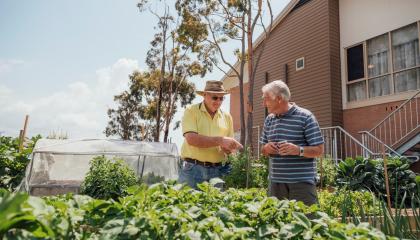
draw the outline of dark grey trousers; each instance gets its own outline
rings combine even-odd
[[[276,197],[280,200],[284,199],[302,201],[306,205],[310,206],[318,203],[316,188],[314,184],[304,182],[296,183],[279,183],[271,182],[269,185],[269,191],[267,195]]]

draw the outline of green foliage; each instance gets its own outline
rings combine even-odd
[[[420,227],[420,217],[419,213],[420,205],[420,196],[414,194],[409,201],[408,207],[403,204],[396,205],[393,209],[389,209],[385,201],[381,201],[381,210],[378,216],[371,217],[371,222],[375,222],[380,228],[384,232],[389,235],[395,236],[401,239],[419,239]],[[407,196],[408,195],[404,194],[402,202],[404,203]]]
[[[339,186],[344,186],[350,190],[371,190],[375,189],[374,184],[374,180],[377,176],[378,167],[379,163],[377,161],[369,159],[365,159],[361,157],[356,157],[355,159],[351,158],[347,158],[339,163],[337,171],[337,182]]]
[[[319,180],[316,182],[320,183],[321,173],[321,167],[322,169],[322,186],[336,186],[337,168],[333,159],[329,158],[325,158],[321,160],[323,161],[321,165],[321,161],[318,161],[317,168],[317,173]]]
[[[143,72],[136,72],[130,75],[129,89],[113,97],[118,106],[114,109],[108,109],[107,113],[109,118],[108,124],[104,132],[108,136],[118,136],[125,140],[132,140],[153,141],[154,134],[156,130],[156,124],[155,119],[157,108],[157,99],[160,75],[159,71]],[[177,96],[169,96],[169,94],[162,94],[162,106],[167,106],[170,100],[174,104],[170,113],[171,119],[177,110],[176,103],[183,107],[192,102],[195,97],[194,88],[194,84],[178,79],[173,83],[171,92]],[[162,91],[166,93],[170,91],[170,82],[166,78],[162,84]],[[167,107],[162,107],[162,111],[166,111]],[[175,102],[169,98],[175,97]],[[162,113],[162,120],[165,115]]]
[[[30,155],[37,140],[39,140],[42,136],[38,135],[33,137],[28,141],[24,145],[22,152],[19,152],[19,139],[5,136],[0,136],[0,188],[4,188],[13,191],[20,184],[25,174],[26,167],[30,160]]]
[[[150,172],[144,175],[143,175],[139,182],[144,183],[148,185],[150,185],[161,182],[165,181],[165,177],[163,176],[158,175],[153,172]]]
[[[93,199],[87,196],[69,195],[58,197],[37,198],[19,194],[15,195],[6,193],[0,196],[0,238],[13,239],[26,239],[36,237],[46,239],[396,239],[386,236],[378,230],[366,224],[357,225],[340,223],[321,212],[315,213],[316,209],[294,201],[280,201],[275,198],[267,198],[263,192],[253,189],[245,190],[229,189],[223,192],[207,183],[199,184],[199,192],[184,185],[170,182],[156,184],[149,187],[143,185],[130,188],[128,196],[119,199],[119,201]],[[306,215],[312,213],[315,219],[309,219]]]
[[[86,176],[84,181],[81,186],[81,192],[92,197],[100,199],[117,199],[126,195],[128,187],[135,185],[137,182],[137,177],[133,169],[127,166],[123,160],[119,159],[114,159],[114,161],[108,159],[104,156],[99,156],[92,159],[90,163],[90,169]]]
[[[387,195],[386,190],[384,170],[384,163],[382,159],[364,159],[359,157],[354,159],[348,157],[346,160],[339,163],[337,175],[337,182],[339,186],[344,187],[350,190],[368,190],[374,192],[376,196],[383,198]],[[403,196],[407,193],[406,203],[409,204],[410,199],[418,194],[415,180],[416,176],[409,168],[409,164],[407,160],[403,158],[394,157],[387,160],[387,168],[391,200],[393,204],[399,204]]]
[[[320,208],[320,210],[326,213],[330,216],[334,217],[349,216],[357,216],[378,214],[380,211],[380,202],[378,201],[373,193],[366,191],[353,191],[342,189],[335,192],[331,192],[324,190],[318,192],[318,197]]]
[[[249,175],[249,187],[262,188],[268,188],[268,158],[262,157],[259,159],[253,159],[250,155],[249,150],[245,150],[245,151],[236,155],[229,155],[228,159],[231,163],[232,167],[232,170],[230,174],[226,175],[223,179],[225,182],[227,188],[231,187],[234,188],[246,188],[246,177],[247,179],[246,169],[248,158],[251,158],[252,163]]]

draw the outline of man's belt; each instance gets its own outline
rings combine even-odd
[[[201,165],[205,167],[216,167],[224,165],[223,163],[219,162],[220,163],[205,162],[190,158],[183,158],[184,161],[195,164]]]

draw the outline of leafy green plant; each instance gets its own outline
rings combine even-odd
[[[132,186],[136,184],[138,180],[134,170],[127,166],[122,159],[118,159],[110,160],[103,156],[99,156],[92,159],[90,163],[90,168],[81,186],[81,193],[88,195],[95,198],[102,199],[108,199],[110,198],[115,199],[126,195],[128,187]]]
[[[411,198],[419,194],[416,183],[416,175],[413,171],[409,169],[410,165],[407,159],[403,158],[393,157],[388,159],[387,168],[389,181],[390,193],[391,201],[394,206],[401,203],[402,198],[406,193],[406,196],[404,204],[410,205]],[[377,160],[381,163],[378,166],[378,173],[380,181],[375,182],[375,186],[382,195],[386,197],[386,191],[383,160]]]
[[[336,186],[337,168],[333,159],[329,158],[325,158],[323,159],[322,160],[322,165],[320,160],[318,160],[317,169],[317,183],[320,184],[321,182],[321,168],[322,170],[322,187],[327,186]]]
[[[377,175],[378,167],[379,163],[373,160],[367,159],[360,157],[353,158],[347,158],[343,161],[338,164],[337,173],[337,184],[341,187],[345,187],[350,190],[370,190],[374,189],[374,180]]]
[[[148,185],[149,185],[165,181],[165,177],[154,173],[155,172],[150,172],[144,175],[143,175],[139,181],[139,183],[144,183]]]
[[[330,192],[325,190],[318,192],[318,198],[321,211],[326,212],[330,216],[334,217],[351,216],[357,216],[378,214],[380,210],[380,203],[372,192],[364,191],[353,191],[342,189],[335,192]],[[345,210],[343,214],[343,209]]]
[[[30,155],[37,140],[42,136],[38,135],[31,138],[24,146],[21,153],[19,150],[19,139],[5,136],[0,136],[0,188],[4,188],[13,191],[20,184],[25,174],[26,167],[30,160]]]
[[[231,188],[223,192],[212,186],[221,179],[208,183],[199,184],[199,190],[194,190],[187,186],[173,182],[160,183],[149,186],[145,185],[131,187],[127,190],[129,194],[118,201],[94,199],[88,196],[74,195],[41,198],[5,193],[0,196],[0,209],[8,209],[7,214],[0,215],[0,224],[6,223],[15,216],[23,217],[29,220],[20,224],[4,226],[0,234],[0,238],[13,239],[29,239],[33,238],[56,239],[397,239],[385,235],[380,231],[365,223],[357,224],[347,224],[341,223],[321,212],[317,212],[317,207],[307,207],[302,203],[294,201],[279,200],[271,197],[266,197],[264,191],[253,189],[240,190]],[[314,214],[314,219],[310,219],[305,215]]]
[[[227,188],[231,187],[236,188],[246,188],[246,180],[247,176],[246,169],[248,158],[251,158],[251,166],[249,176],[249,187],[263,188],[267,188],[268,184],[268,158],[262,157],[259,159],[254,159],[250,154],[248,149],[243,152],[236,155],[231,155],[227,158],[232,167],[231,173],[223,177]]]
[[[374,192],[377,197],[386,197],[386,190],[384,170],[384,163],[382,159],[364,159],[361,157],[353,159],[348,157],[346,160],[339,163],[337,171],[337,182],[340,187],[344,187],[347,189],[356,191],[359,190],[366,190]],[[415,180],[416,174],[409,169],[409,164],[407,160],[403,158],[394,157],[387,160],[387,168],[391,201],[394,206],[399,203],[403,195],[407,194],[406,203],[409,204],[410,198],[418,194]]]

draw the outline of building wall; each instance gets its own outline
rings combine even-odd
[[[341,76],[342,82],[342,95],[343,109],[372,105],[400,100],[407,99],[407,96],[401,94],[398,99],[394,96],[390,98],[386,97],[373,100],[368,100],[360,104],[347,104],[346,85],[345,48],[349,47],[355,44],[360,43],[366,40],[415,22],[420,19],[420,0],[405,0],[401,1],[391,0],[339,0],[340,33]]]
[[[382,120],[404,101],[412,96],[414,92],[405,92],[387,96],[383,96],[351,103],[347,103],[346,74],[346,56],[345,49],[349,47],[367,40],[415,22],[420,19],[420,1],[416,0],[406,0],[402,1],[388,0],[339,0],[339,7],[340,31],[340,47],[341,69],[343,117],[344,128],[354,136],[360,140],[359,131],[371,129]]]
[[[344,111],[343,116],[343,121],[345,130],[349,132],[353,136],[360,140],[362,136],[357,132],[362,131],[368,131],[374,127],[399,106],[404,102],[402,101],[393,102],[375,105],[359,108],[349,109]]]
[[[254,126],[262,125],[265,117],[265,109],[262,105],[261,88],[265,83],[266,73],[270,81],[280,79],[285,80],[289,86],[292,94],[292,101],[314,113],[321,126],[342,125],[340,68],[339,61],[339,41],[338,0],[312,0],[288,14],[285,18],[272,32],[270,36],[266,41],[266,45],[256,75],[254,93]],[[301,57],[305,57],[305,66],[303,70],[296,71],[295,60]],[[256,50],[256,56],[264,45],[260,44]],[[287,72],[285,67],[287,64]]]

